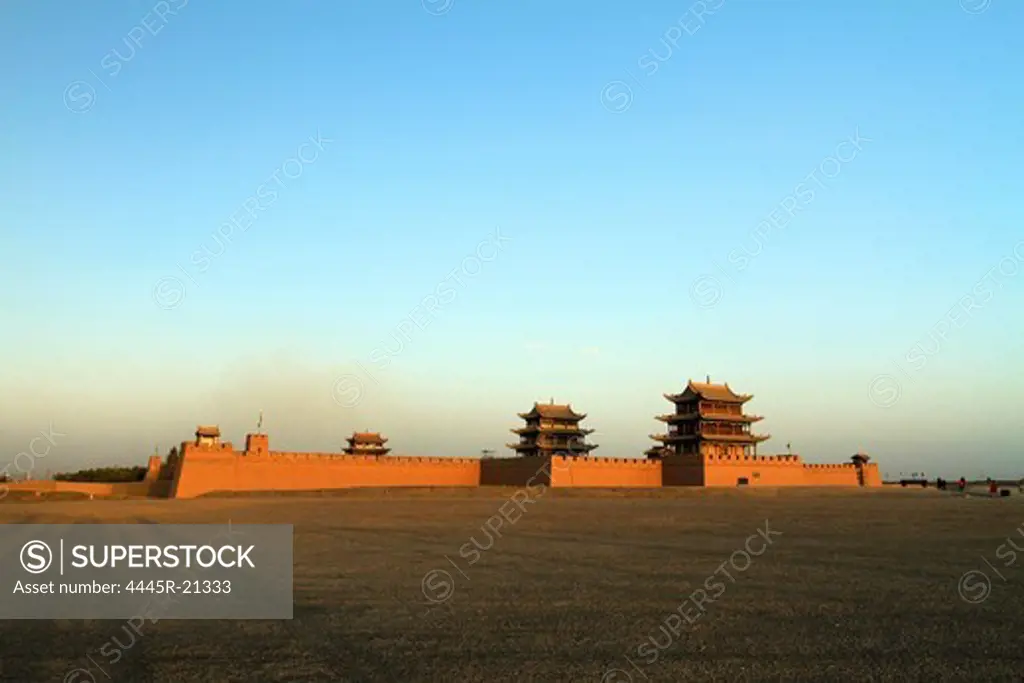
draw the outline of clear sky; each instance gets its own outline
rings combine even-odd
[[[381,430],[403,454],[468,455],[504,447],[521,411],[552,397],[587,413],[600,456],[640,457],[670,406],[661,396],[707,374],[755,397],[749,406],[772,436],[761,452],[797,452],[810,462],[839,461],[864,448],[890,473],[1019,476],[1022,472],[1024,225],[1021,185],[1024,4],[1010,0],[603,2],[569,0],[252,3],[173,0],[104,3],[10,0],[0,5],[0,354],[0,444],[5,464],[50,426],[60,435],[34,472],[106,463],[140,463],[151,451],[189,438],[197,423],[216,423],[238,444],[263,409],[273,448],[335,451],[353,429]]]

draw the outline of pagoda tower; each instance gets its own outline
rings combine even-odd
[[[221,433],[218,426],[214,425],[200,425],[196,427],[195,438],[195,443],[197,446],[217,448],[220,444]]]
[[[380,433],[365,432],[354,432],[352,436],[347,438],[348,443],[348,447],[344,448],[343,452],[349,455],[358,455],[381,456],[387,455],[391,449],[384,446],[388,439],[381,437]]]
[[[726,384],[712,384],[709,376],[706,383],[696,383],[689,379],[684,391],[677,394],[664,394],[665,398],[675,404],[675,413],[657,416],[656,419],[668,425],[667,433],[649,437],[661,444],[646,451],[647,458],[659,458],[669,455],[726,455],[733,456],[756,455],[757,444],[769,439],[771,435],[759,435],[751,433],[751,425],[764,418],[744,414],[742,406],[754,396],[736,393]]]
[[[587,455],[598,446],[584,442],[587,436],[595,430],[580,428],[579,422],[587,416],[573,411],[570,404],[555,404],[552,398],[550,403],[546,404],[535,403],[529,412],[517,415],[527,422],[525,427],[509,430],[520,437],[519,443],[507,444],[508,448],[515,450],[520,456]]]

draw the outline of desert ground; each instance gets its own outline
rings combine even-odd
[[[321,494],[170,500],[82,501],[6,500],[0,507],[3,523],[294,523],[295,618],[290,621],[168,621],[148,625],[120,661],[99,671],[88,659],[115,635],[126,641],[117,621],[3,621],[0,681],[262,682],[295,681],[642,681],[1017,680],[1024,669],[1024,560],[999,549],[1024,528],[1024,496],[998,499],[888,486],[877,490],[658,490],[646,492],[540,490],[527,502],[513,489],[351,491]],[[699,609],[687,597],[705,585],[713,588]],[[495,533],[485,526],[503,509],[507,517]]]

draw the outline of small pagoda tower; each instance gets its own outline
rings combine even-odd
[[[388,439],[381,437],[380,433],[365,432],[354,432],[352,436],[347,438],[348,443],[348,447],[344,448],[343,452],[350,455],[362,455],[383,456],[390,452],[391,449],[384,446]]]
[[[218,426],[214,425],[200,425],[196,427],[195,438],[195,445],[200,447],[213,448],[219,447],[221,434]]]
[[[598,446],[585,442],[586,436],[595,430],[580,428],[579,423],[587,415],[574,412],[570,404],[555,404],[553,397],[548,404],[535,403],[529,412],[517,415],[527,422],[525,427],[509,430],[520,437],[519,443],[507,444],[508,448],[515,450],[517,454],[523,456],[586,455]]]
[[[704,384],[689,380],[684,391],[677,394],[664,394],[665,398],[675,404],[675,413],[657,416],[656,419],[669,425],[666,433],[649,437],[661,444],[644,452],[649,458],[659,458],[669,455],[726,455],[733,456],[756,455],[757,444],[769,439],[771,435],[759,435],[751,433],[751,425],[764,418],[744,414],[742,406],[754,396],[736,393],[726,384],[712,384],[709,376]]]

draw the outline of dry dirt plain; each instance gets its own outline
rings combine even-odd
[[[1016,559],[998,548],[1013,536],[1024,549],[1024,497],[989,499],[913,489],[831,491],[781,490],[546,491],[517,516],[512,489],[355,491],[320,495],[224,498],[189,501],[6,501],[0,507],[0,522],[294,523],[295,617],[293,621],[165,621],[148,625],[120,661],[99,671],[88,659],[115,635],[128,642],[118,621],[3,621],[0,680],[90,682],[77,668],[89,668],[95,681],[247,681],[532,681],[583,680],[617,683],[654,681],[1019,680],[1024,671],[1024,556]],[[699,611],[686,598],[707,583],[718,596]],[[488,537],[485,525],[503,505],[513,519]],[[968,571],[984,571],[993,579],[987,599],[981,573],[960,579]],[[459,553],[473,539],[487,550]],[[692,623],[671,615],[681,606]],[[767,522],[772,543],[759,540]]]

